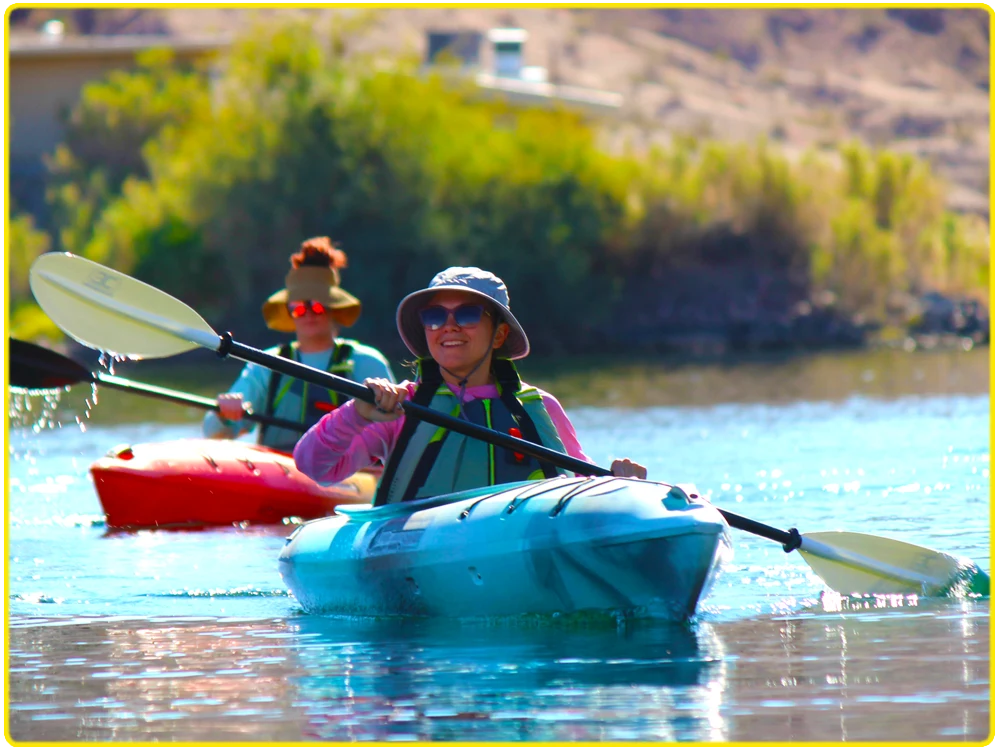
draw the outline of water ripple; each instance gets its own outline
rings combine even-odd
[[[255,587],[246,587],[234,589],[213,589],[203,590],[199,589],[181,590],[174,590],[164,593],[147,594],[146,596],[153,597],[210,598],[236,598],[259,597],[273,597],[286,598],[290,596],[290,592],[286,589],[263,589]]]

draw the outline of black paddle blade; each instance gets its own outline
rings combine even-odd
[[[50,390],[72,385],[82,382],[94,382],[95,376],[79,363],[61,354],[25,341],[8,338],[9,386],[31,390]]]

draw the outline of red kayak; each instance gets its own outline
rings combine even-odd
[[[335,506],[342,504],[371,504],[379,475],[364,470],[335,485],[320,486],[297,470],[291,455],[255,444],[228,440],[191,439],[117,447],[93,464],[90,470],[110,528],[192,528],[246,523],[257,524],[280,524],[292,519],[311,519],[331,515]]]

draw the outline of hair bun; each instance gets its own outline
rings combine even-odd
[[[344,252],[331,243],[330,238],[325,236],[311,238],[303,242],[299,251],[290,256],[291,265],[294,269],[304,266],[310,266],[329,267],[335,269],[347,267],[347,257]]]
[[[348,264],[346,253],[335,247],[331,247],[331,265],[335,268],[345,268]]]

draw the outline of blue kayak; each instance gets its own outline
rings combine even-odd
[[[288,538],[279,558],[280,575],[307,612],[361,616],[502,617],[522,615],[565,615],[594,612],[678,620],[691,616],[724,561],[732,557],[728,525],[716,508],[675,486],[637,479],[562,477],[534,482],[521,482],[380,507],[338,506],[335,515],[303,524]]]

